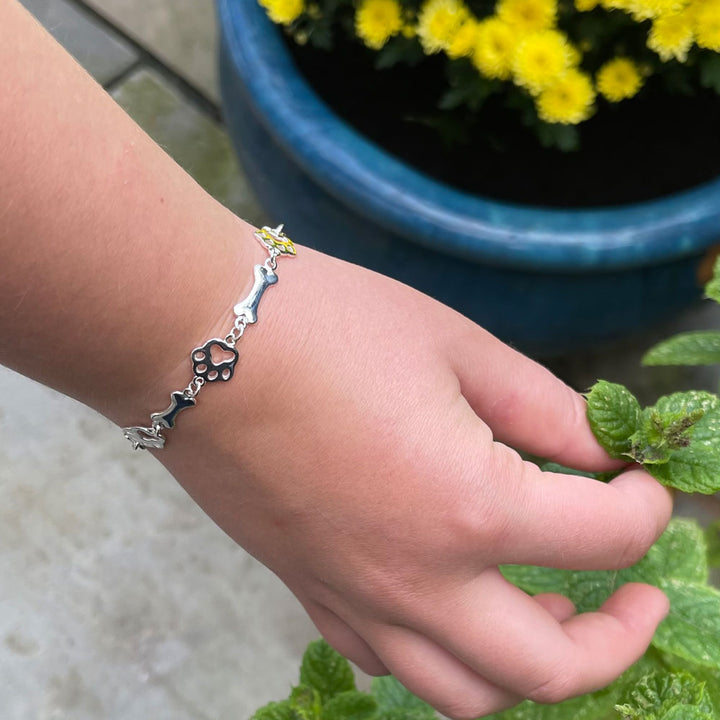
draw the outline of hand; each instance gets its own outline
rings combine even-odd
[[[540,702],[555,702],[608,685],[644,652],[668,604],[658,589],[634,583],[620,588],[597,613],[575,614],[569,599],[554,595],[530,597],[503,579],[498,564],[523,563],[575,569],[616,569],[638,561],[664,529],[671,512],[671,496],[644,471],[628,470],[608,485],[581,477],[544,473],[518,455],[511,446],[576,468],[600,471],[618,467],[597,445],[586,422],[584,400],[545,370],[448,308],[390,279],[300,247],[297,259],[279,261],[279,283],[262,298],[258,321],[239,342],[240,359],[233,381],[204,388],[196,409],[183,415],[159,457],[207,513],[232,537],[284,579],[330,644],[371,675],[391,672],[409,689],[450,717],[472,718],[510,706],[527,697]],[[214,330],[221,337],[227,332],[227,319]]]

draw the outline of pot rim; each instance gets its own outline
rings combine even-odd
[[[600,209],[549,209],[490,200],[454,188],[421,174],[362,136],[326,107],[298,71],[278,31],[256,0],[217,0],[223,50],[248,91],[248,100],[268,131],[304,171],[328,193],[390,231],[425,246],[466,259],[503,265],[555,271],[606,270],[660,263],[699,253],[720,240],[720,178],[681,192],[645,202]]]

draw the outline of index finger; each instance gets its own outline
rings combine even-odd
[[[620,469],[626,463],[610,459],[592,434],[586,413],[587,405],[583,397],[541,365],[509,347],[482,329],[468,322],[467,332],[454,340],[449,348],[451,364],[460,384],[461,392],[474,412],[489,426],[497,440],[538,456],[575,468],[593,471]]]

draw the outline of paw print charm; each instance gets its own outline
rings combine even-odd
[[[208,382],[229,381],[233,375],[235,365],[238,359],[238,351],[223,340],[215,338],[208,341],[202,346],[196,348],[191,352],[194,374]]]

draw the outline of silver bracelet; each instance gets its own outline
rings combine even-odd
[[[278,281],[276,271],[278,258],[285,255],[293,256],[297,253],[294,244],[283,232],[283,224],[273,229],[266,227],[253,233],[270,255],[263,265],[254,265],[254,284],[248,296],[233,307],[235,318],[232,330],[224,339],[213,338],[193,350],[190,356],[194,375],[188,386],[184,390],[171,392],[169,407],[165,411],[152,413],[150,417],[151,423],[149,427],[136,426],[123,428],[123,434],[131,443],[134,449],[163,448],[166,440],[163,431],[174,427],[177,415],[182,411],[196,405],[196,397],[205,384],[219,381],[224,382],[231,379],[239,356],[236,347],[248,324],[256,324],[258,305],[266,289]]]

